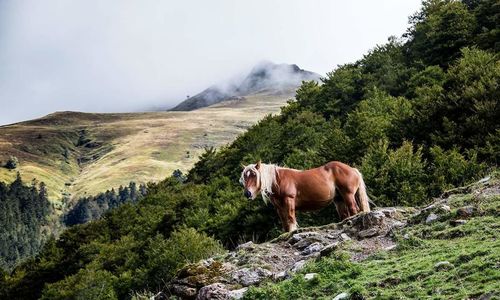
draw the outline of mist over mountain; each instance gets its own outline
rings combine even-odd
[[[224,101],[241,99],[246,96],[252,94],[262,92],[270,94],[282,94],[294,90],[300,85],[302,81],[319,80],[320,76],[319,74],[302,69],[295,64],[276,64],[268,61],[264,61],[255,66],[243,80],[212,86],[198,94],[185,100],[170,110],[177,111],[188,111],[212,105]]]

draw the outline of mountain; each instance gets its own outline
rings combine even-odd
[[[256,93],[264,93],[274,95],[288,94],[292,91],[295,91],[300,85],[302,81],[308,81],[312,80],[319,81],[320,75],[300,68],[294,64],[275,64],[271,62],[262,62],[254,67],[246,77],[241,82],[235,83],[231,83],[225,86],[217,85],[210,87],[196,95],[187,99],[170,110],[175,111],[188,111],[212,105],[223,101],[242,100],[243,98]]]

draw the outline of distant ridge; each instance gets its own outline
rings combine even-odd
[[[170,110],[175,111],[188,111],[212,105],[223,101],[236,100],[240,100],[248,95],[260,92],[265,92],[269,94],[282,94],[298,88],[303,80],[319,80],[320,76],[319,74],[302,69],[295,64],[275,64],[271,62],[262,62],[255,66],[245,78],[239,83],[232,84],[227,87],[215,85],[208,88],[196,95],[187,99]]]

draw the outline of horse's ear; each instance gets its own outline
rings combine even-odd
[[[257,170],[260,169],[261,164],[261,160],[259,160],[256,165],[256,168]]]
[[[243,169],[247,166],[242,163],[240,163],[240,165]]]

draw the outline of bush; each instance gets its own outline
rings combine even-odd
[[[456,148],[445,151],[438,146],[433,146],[430,151],[433,161],[430,167],[431,177],[430,185],[432,194],[436,195],[444,190],[452,188],[454,186],[462,186],[470,181],[479,177],[485,169],[485,163],[477,163],[477,154],[473,151],[469,151],[469,159],[467,160]]]
[[[399,140],[402,135],[400,124],[411,115],[411,103],[406,99],[401,97],[397,98],[388,95],[384,92],[374,89],[367,99],[360,102],[358,107],[351,113],[348,116],[345,128],[346,132],[353,141],[352,150],[352,155],[356,157],[361,157],[370,146],[382,139],[392,138],[390,140]]]
[[[118,299],[113,288],[113,286],[118,279],[108,271],[87,269],[82,269],[75,275],[67,277],[59,282],[47,285],[43,292],[41,299],[49,299],[53,300],[62,299],[97,299]]]
[[[404,141],[400,148],[393,150],[388,149],[388,141],[381,141],[368,149],[367,154],[363,157],[360,169],[364,176],[368,187],[368,191],[376,196],[376,205],[381,206],[393,206],[404,205],[413,206],[422,204],[427,197],[425,162],[422,158],[422,148],[418,148],[416,152],[411,142]]]
[[[5,168],[10,169],[8,170],[16,169],[19,163],[17,157],[13,156],[10,156],[5,165]]]
[[[193,263],[205,258],[224,252],[222,245],[217,241],[203,233],[198,232],[192,228],[181,228],[171,234],[170,238],[166,239],[159,234],[149,240],[146,252],[147,262],[147,269],[149,270],[150,286],[160,286],[166,281],[170,279],[182,265],[189,263]]]

